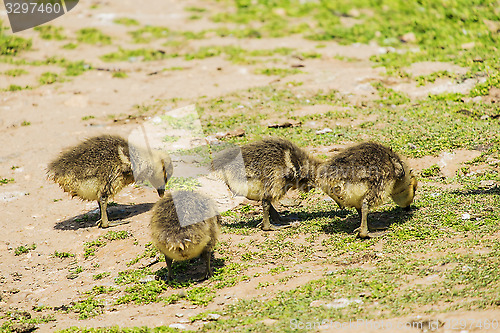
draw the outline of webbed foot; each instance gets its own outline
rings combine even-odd
[[[262,222],[257,225],[257,227],[259,227],[264,231],[276,231],[282,229],[289,228],[291,227],[296,228],[300,226],[300,222],[296,221],[289,224],[281,225],[269,224],[269,226],[268,227],[264,227],[264,225]]]
[[[121,225],[130,223],[131,221],[124,220],[108,221],[105,223],[102,222],[102,218],[97,221],[97,226],[104,229],[104,228],[113,227]]]
[[[356,228],[353,232],[353,233],[357,233],[357,237],[361,238],[362,239],[369,239],[373,237],[369,234],[368,230],[363,230],[360,228]]]

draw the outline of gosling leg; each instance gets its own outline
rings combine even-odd
[[[366,200],[364,198],[361,209],[357,209],[358,215],[360,216],[361,222],[360,227],[355,230],[355,233],[357,230],[358,234],[358,237],[363,238],[361,239],[372,238],[369,236],[367,222],[368,208],[368,204]]]
[[[169,281],[173,279],[172,266],[172,264],[173,260],[169,258],[165,255],[165,259],[167,267],[168,275],[167,277]]]
[[[212,252],[210,251],[204,251],[203,255],[204,257],[206,268],[206,270],[205,279],[209,279],[212,275],[211,264],[211,256]]]
[[[275,222],[283,222],[283,218],[281,216],[277,211],[271,203],[270,205],[269,212],[271,221]]]
[[[107,215],[107,205],[108,197],[106,196],[101,196],[98,201],[99,209],[100,209],[101,219],[97,221],[97,225],[102,228],[107,228],[130,223],[130,221],[124,221],[122,220],[110,222]]]
[[[107,196],[101,196],[98,200],[99,210],[100,208],[101,219],[97,221],[97,225],[102,228],[107,228],[109,227],[109,223],[107,213]]]
[[[269,200],[264,199],[262,200],[263,214],[263,220],[261,225],[261,229],[264,231],[274,231],[287,227],[289,227],[289,225],[281,226],[272,225],[270,222],[270,210],[272,206]]]

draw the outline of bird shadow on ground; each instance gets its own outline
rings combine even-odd
[[[410,219],[418,208],[412,206],[409,210],[399,207],[395,207],[387,211],[379,212],[369,212],[367,217],[368,221],[368,228],[370,232],[375,231],[386,230],[393,224],[402,224]],[[353,233],[355,229],[359,227],[361,222],[360,217],[355,210],[350,210],[342,209],[342,210],[335,212],[314,213],[314,215],[318,214],[319,216],[332,215],[337,217],[341,217],[341,220],[336,219],[329,223],[321,226],[322,230],[327,234],[344,233]]]
[[[173,277],[172,281],[168,281],[168,271],[165,262],[161,262],[165,266],[154,272],[157,278],[165,281],[174,287],[177,283],[198,282],[205,281],[204,277],[206,268],[204,259],[201,257],[200,257],[180,262],[174,260],[172,267],[173,273]],[[213,276],[217,275],[218,270],[225,266],[225,260],[222,258],[215,258],[212,253],[211,260],[211,267]]]
[[[233,223],[223,223],[223,226],[227,227],[231,229],[239,229],[256,228],[262,221],[262,217],[255,217],[257,218],[252,218],[245,220],[241,220],[237,222]]]
[[[484,188],[463,190],[455,190],[451,192],[452,194],[463,195],[478,195],[493,194],[500,195],[500,186],[496,185],[489,188]]]
[[[55,224],[54,229],[61,230],[75,230],[97,226],[97,222],[100,218],[100,211],[97,209],[78,215]],[[108,215],[109,222],[117,221],[132,217],[148,211],[153,207],[154,203],[140,203],[142,204],[130,205],[123,205],[119,204],[108,207],[107,211]]]
[[[360,226],[360,217],[354,209],[339,209],[337,210],[327,211],[307,212],[291,213],[287,211],[281,211],[280,213],[285,222],[281,225],[285,225],[294,221],[298,221],[303,224],[307,224],[311,220],[319,218],[331,218],[332,222],[321,225],[322,231],[328,234],[343,233],[353,233],[355,229]],[[375,231],[386,230],[393,224],[400,224],[404,223],[412,217],[417,208],[412,206],[409,211],[399,207],[395,207],[387,211],[379,212],[370,212],[368,215],[368,226],[370,231]],[[225,223],[224,226],[233,229],[257,228],[262,221],[262,216],[258,215],[233,223]]]
[[[233,229],[260,228],[262,221],[262,214],[245,214],[242,216],[242,220],[232,223],[223,223],[223,226]],[[279,223],[271,222],[271,224],[278,226],[285,226],[290,224],[296,221],[300,221],[297,213],[286,211],[279,211],[280,215],[282,219]]]

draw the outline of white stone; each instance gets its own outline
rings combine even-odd
[[[324,128],[324,129],[316,131],[316,133],[317,135],[329,133],[333,131],[332,129],[328,128]]]
[[[170,328],[181,329],[186,329],[186,326],[182,324],[178,323],[174,323],[176,324],[170,324],[169,326]]]
[[[207,313],[207,319],[210,320],[216,321],[217,320],[221,317],[221,315],[213,313],[209,313],[208,315]]]

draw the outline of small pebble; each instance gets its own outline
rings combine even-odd
[[[210,320],[214,321],[218,320],[221,316],[218,314],[213,313],[209,313],[208,315],[207,313],[207,319]]]
[[[154,275],[149,275],[147,276],[140,280],[141,281],[139,282],[144,284],[148,282],[154,281],[156,280],[156,276]]]
[[[328,128],[324,128],[324,129],[316,131],[316,134],[319,135],[329,133],[333,131],[332,129]]]
[[[472,217],[471,216],[469,213],[465,213],[461,215],[463,221],[464,220],[468,220]]]
[[[186,326],[180,323],[176,323],[174,324],[170,324],[169,326],[170,328],[179,329],[186,329]]]

